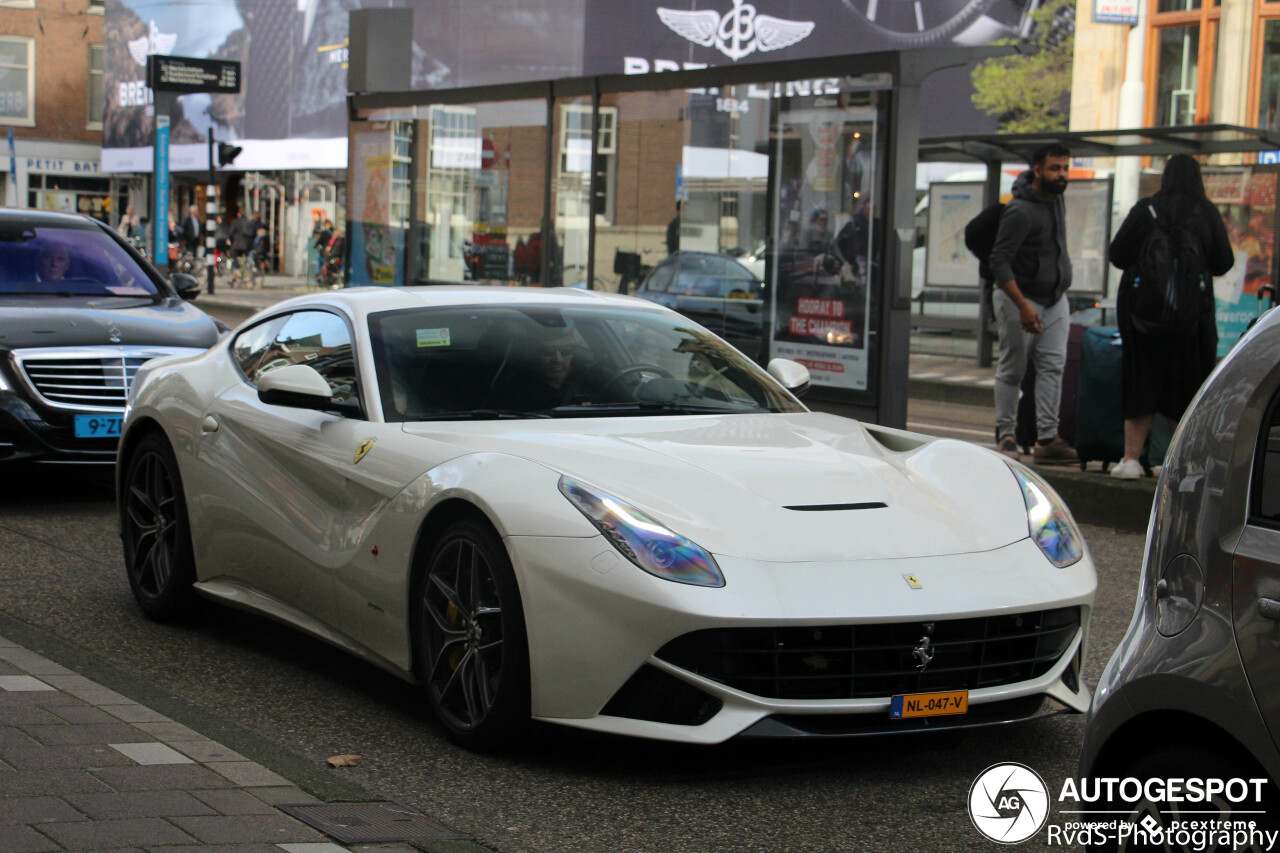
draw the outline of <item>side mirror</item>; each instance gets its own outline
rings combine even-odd
[[[184,273],[179,273],[175,272],[170,277],[170,282],[182,299],[189,301],[195,300],[201,292],[201,284],[194,276]]]
[[[335,406],[330,385],[311,365],[296,364],[280,367],[263,374],[258,383],[258,396],[260,401],[267,404],[317,410],[332,410]]]
[[[811,379],[808,369],[800,363],[788,359],[776,358],[770,361],[767,367],[767,372],[785,388],[797,397],[801,397],[809,391]]]

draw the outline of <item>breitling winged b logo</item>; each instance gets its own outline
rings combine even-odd
[[[150,21],[148,35],[127,42],[128,51],[137,64],[145,67],[148,54],[154,54],[169,55],[175,47],[178,37],[178,33],[166,34],[161,33],[154,21]]]
[[[794,21],[758,14],[755,6],[742,0],[733,0],[734,8],[722,16],[712,10],[686,11],[658,7],[657,13],[662,22],[673,31],[690,41],[703,46],[716,48],[736,62],[756,51],[766,52],[783,49],[801,41],[810,35],[816,24],[811,21]]]

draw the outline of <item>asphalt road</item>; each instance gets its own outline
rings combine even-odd
[[[211,606],[189,624],[166,626],[149,622],[138,613],[126,584],[108,486],[53,475],[13,478],[0,471],[0,630],[218,739],[327,798],[390,800],[414,808],[474,838],[478,846],[499,851],[674,851],[993,850],[970,825],[964,804],[974,776],[993,763],[1014,760],[1037,769],[1054,792],[1074,770],[1083,728],[1082,716],[1062,716],[974,731],[813,742],[742,741],[702,748],[607,737],[546,725],[517,751],[493,757],[468,753],[446,742],[415,689],[368,665],[263,619]],[[1143,538],[1091,526],[1084,531],[1099,570],[1099,594],[1084,676],[1093,685],[1131,616]],[[326,757],[349,752],[363,756],[357,767],[323,770]]]

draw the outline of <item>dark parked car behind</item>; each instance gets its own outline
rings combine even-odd
[[[764,283],[737,261],[717,254],[681,250],[655,266],[642,282],[635,295],[680,312],[721,337],[748,356],[758,361],[762,353]]]
[[[107,226],[85,216],[0,209],[0,464],[26,461],[48,463],[112,463],[130,383],[140,364],[157,357],[203,351],[217,341],[221,328],[211,317],[183,300],[199,292],[198,282],[189,276],[174,273],[172,285]]]

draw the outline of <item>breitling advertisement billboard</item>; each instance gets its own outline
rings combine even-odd
[[[347,163],[346,83],[348,12],[365,7],[410,7],[415,10],[411,76],[413,89],[449,88],[608,73],[649,73],[686,68],[886,50],[981,44],[1026,33],[1036,0],[650,0],[622,3],[611,0],[185,0],[181,3],[159,3],[154,0],[107,0],[105,7],[105,90],[103,171],[150,172],[154,115],[153,96],[144,81],[148,53],[241,61],[244,91],[237,95],[190,94],[180,97],[172,117],[172,168],[176,171],[208,169],[208,135],[243,147],[236,170],[344,168]],[[939,73],[926,84],[925,99],[938,107],[924,110],[922,134],[993,131],[995,122],[969,107],[970,82],[966,68]]]

